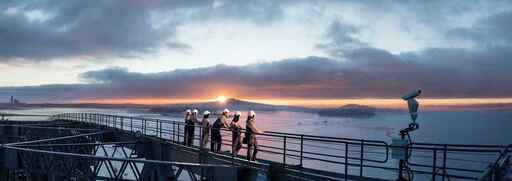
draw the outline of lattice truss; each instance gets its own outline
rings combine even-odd
[[[215,166],[192,163],[181,163],[157,160],[147,160],[137,153],[135,148],[136,144],[141,144],[136,141],[126,142],[103,142],[103,135],[108,132],[92,129],[60,128],[29,126],[33,129],[20,129],[20,142],[4,144],[3,147],[6,151],[15,152],[18,159],[15,171],[16,177],[29,177],[33,179],[39,177],[44,177],[50,180],[153,180],[164,178],[167,180],[178,180],[178,178],[187,177],[191,180],[200,180],[201,177],[208,178],[208,174],[204,174],[204,177],[197,174],[193,171],[201,170],[201,173],[210,173]],[[43,133],[36,131],[32,128],[49,129],[58,129],[59,137],[51,138]]]

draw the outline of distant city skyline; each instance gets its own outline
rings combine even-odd
[[[351,1],[320,0],[316,1],[289,0],[275,1],[194,0],[186,1],[47,1],[9,1],[0,1],[0,100],[14,96],[25,102],[70,102],[137,103],[152,104],[207,100],[222,96],[273,103],[319,106],[350,102],[386,105],[388,100],[398,101],[401,95],[416,89],[424,90],[422,97],[431,103],[443,104],[447,101],[463,104],[492,103],[512,103],[511,67],[512,45],[512,1]]]

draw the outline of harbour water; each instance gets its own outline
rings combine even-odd
[[[375,117],[363,118],[324,117],[311,113],[306,113],[282,111],[278,112],[257,112],[257,125],[264,130],[271,131],[325,136],[370,139],[386,141],[391,141],[392,136],[397,136],[400,129],[405,128],[410,121],[408,113],[404,112],[379,112]],[[425,142],[457,144],[510,144],[512,140],[512,110],[487,110],[483,111],[428,111],[420,112],[417,122],[420,124],[420,129],[411,134],[412,138],[417,142]],[[151,113],[144,109],[105,109],[83,108],[36,108],[32,109],[6,110],[0,110],[3,113],[34,114],[40,114],[49,115],[66,112],[90,112],[161,119],[181,121],[183,119],[181,115],[163,115]],[[9,119],[30,120],[37,120],[46,119],[43,117],[12,117]],[[245,117],[245,111],[242,116]]]

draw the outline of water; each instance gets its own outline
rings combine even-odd
[[[355,118],[321,117],[316,114],[281,111],[282,112],[257,112],[257,124],[262,130],[269,131],[296,133],[324,136],[380,140],[390,143],[392,138],[398,136],[398,131],[409,124],[409,115],[405,112],[381,112],[371,118]],[[421,112],[417,121],[420,125],[420,129],[412,133],[412,139],[416,142],[422,142],[448,144],[512,144],[512,131],[512,111],[505,111],[487,110],[485,111],[427,111]],[[182,115],[165,116],[158,114],[154,114],[141,109],[97,109],[65,108],[40,108],[38,109],[8,110],[0,110],[0,112],[27,114],[54,114],[64,112],[96,112],[110,114],[165,119],[182,121]],[[338,150],[343,145],[320,145],[313,147],[309,147],[308,150],[332,154],[344,154]],[[332,165],[308,160],[304,165],[314,168],[325,168],[329,170],[343,170],[342,165]],[[364,175],[380,177],[384,176],[394,178],[389,174],[382,174],[378,170],[369,171]],[[277,161],[281,161],[282,157],[270,154],[260,153],[260,157]],[[396,165],[396,161],[391,161],[385,165]],[[13,117],[9,119],[28,119],[24,117]],[[297,160],[289,159],[288,163],[297,163]],[[351,168],[350,172],[357,173],[358,169]],[[332,147],[337,149],[328,149],[323,147]],[[275,146],[280,146],[278,140]],[[292,144],[288,148],[295,148]],[[370,154],[364,157],[372,157]],[[210,121],[216,119],[211,117]],[[267,141],[262,138],[262,142]],[[378,154],[373,157],[378,158]],[[29,119],[37,119],[33,117]],[[243,149],[240,153],[244,153]]]
[[[399,130],[405,127],[409,124],[409,115],[405,112],[383,112],[374,117],[366,118],[323,117],[316,114],[281,111],[279,112],[257,112],[257,126],[264,130],[270,131],[296,133],[337,137],[344,137],[390,141],[393,136],[397,136]],[[421,112],[417,121],[420,125],[420,129],[416,131],[412,134],[413,139],[418,142],[452,143],[455,144],[512,144],[512,131],[512,111],[503,111],[490,110],[486,111],[435,111]],[[120,115],[144,117],[165,119],[181,121],[183,118],[179,115],[171,115],[163,116],[159,114],[151,113],[143,109],[105,109],[83,108],[38,108],[34,109],[6,110],[0,110],[3,113],[32,114],[40,114],[49,115],[66,112],[91,112]],[[10,117],[11,120],[41,120],[41,117]]]

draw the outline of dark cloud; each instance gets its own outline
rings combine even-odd
[[[338,20],[334,20],[328,28],[325,34],[326,39],[327,38],[326,42],[317,44],[316,47],[325,51],[330,55],[334,57],[338,57],[349,51],[363,47],[367,47],[369,45],[355,37],[359,32],[362,28]]]
[[[101,58],[118,57],[131,57],[154,52],[159,48],[169,48],[181,51],[187,51],[192,48],[184,42],[176,41],[176,26],[189,21],[200,21],[215,18],[222,18],[245,19],[257,22],[263,21],[268,22],[279,18],[281,14],[281,7],[286,1],[280,2],[262,1],[258,0],[244,1],[180,0],[159,1],[118,0],[110,1],[84,1],[80,0],[58,1],[39,0],[41,1],[6,1],[1,4],[0,9],[0,61],[12,61],[18,59],[41,61],[57,58],[64,58],[80,56]],[[30,12],[40,12],[48,19],[44,20],[32,20],[25,15]],[[17,13],[5,13],[9,8],[16,9]],[[180,13],[188,15],[180,17]]]
[[[311,98],[356,98],[365,97],[396,98],[411,90],[420,88],[424,90],[426,97],[452,98],[457,97],[511,97],[512,87],[509,83],[510,79],[510,73],[509,68],[512,64],[507,58],[512,56],[510,49],[490,49],[474,51],[463,49],[429,49],[424,51],[399,54],[392,54],[384,50],[372,48],[358,48],[344,55],[347,60],[340,60],[318,57],[312,57],[282,60],[274,62],[237,66],[220,65],[206,68],[186,69],[156,73],[143,73],[131,72],[122,68],[111,68],[102,70],[85,72],[81,76],[89,84],[57,85],[51,85],[24,87],[0,88],[0,95],[15,95],[25,100],[45,101],[91,99],[134,98],[192,97],[200,98],[213,97],[220,92],[229,92],[233,96],[251,98],[260,97],[275,97],[288,98],[292,97]]]
[[[468,28],[456,28],[449,31],[448,35],[459,39],[472,41],[474,43],[478,46],[488,47],[497,46],[512,46],[512,36],[510,33],[512,30],[512,10],[494,14],[490,16],[481,19],[476,22],[472,27]]]
[[[38,1],[17,6],[11,6],[18,8],[18,15],[0,15],[0,36],[3,40],[0,44],[0,56],[4,60],[9,60],[13,58],[22,58],[32,60],[45,60],[53,58],[62,58],[74,56],[106,57],[113,56],[132,56],[139,53],[147,53],[158,47],[167,40],[171,41],[174,30],[172,26],[154,29],[148,21],[150,6],[144,6],[142,1],[72,1],[59,2],[47,1]],[[40,11],[49,15],[49,19],[42,22],[32,21],[22,13],[32,11]]]

